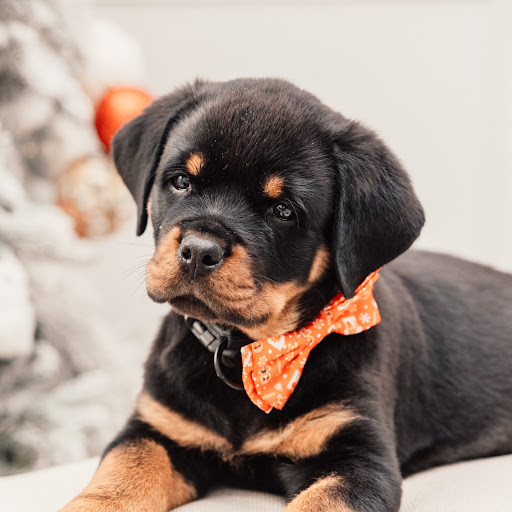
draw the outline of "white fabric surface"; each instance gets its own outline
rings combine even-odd
[[[415,475],[404,481],[404,494],[401,512],[507,512],[512,510],[512,455],[446,466]],[[83,488],[89,480],[97,465],[97,459],[89,459],[79,463],[47,469],[27,474],[0,478],[0,511],[5,512],[55,512]],[[284,499],[276,496],[262,493],[229,489],[221,489],[211,493],[203,499],[181,507],[178,512],[272,512],[281,512],[285,505]]]

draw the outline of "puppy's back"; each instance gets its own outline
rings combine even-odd
[[[449,461],[509,452],[512,448],[512,275],[454,257],[422,251],[410,251],[390,264],[382,271],[394,274],[404,286],[419,316],[422,334],[415,339],[399,340],[404,352],[408,350],[402,344],[410,344],[421,357],[411,358],[413,368],[407,368],[415,377],[421,395],[410,389],[403,389],[401,399],[409,405],[403,409],[416,416],[411,424],[419,426],[415,432],[403,432],[410,439],[415,438],[405,458],[411,458],[405,465],[406,474]]]

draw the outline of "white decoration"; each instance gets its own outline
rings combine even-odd
[[[33,350],[35,325],[35,313],[30,298],[29,285],[26,273],[21,263],[7,246],[0,243],[0,360],[6,360],[28,355]]]

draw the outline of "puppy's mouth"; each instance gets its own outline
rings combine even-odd
[[[246,316],[246,311],[241,312],[227,306],[224,302],[216,300],[212,295],[199,298],[195,295],[189,294],[183,294],[172,297],[166,300],[177,313],[197,318],[203,321],[234,325],[237,326],[249,326],[259,324],[267,320],[268,315],[252,315]]]
[[[217,316],[213,310],[204,302],[193,295],[188,294],[186,295],[180,295],[167,301],[175,311],[181,314],[203,319],[208,319],[212,320]]]
[[[237,289],[233,286],[233,296],[229,297],[218,291],[213,283],[186,283],[179,280],[174,282],[174,286],[168,287],[164,293],[155,293],[148,289],[149,296],[157,302],[167,302],[176,313],[196,318],[207,323],[214,323],[237,328],[253,339],[260,339],[285,333],[296,328],[298,318],[298,311],[295,307],[297,299],[301,296],[302,289],[291,282],[278,286],[272,284],[252,289]]]
[[[220,283],[215,281],[215,276],[211,279],[192,280],[186,275],[179,273],[164,281],[159,281],[160,286],[156,286],[151,270],[147,275],[146,281],[148,295],[154,301],[160,303],[169,303],[178,314],[190,316],[204,321],[211,322],[225,323],[240,326],[259,324],[268,318],[269,312],[266,306],[262,308],[258,296],[258,289],[254,286],[237,286],[233,283]],[[255,311],[255,304],[260,306]],[[150,263],[150,268],[154,267]]]

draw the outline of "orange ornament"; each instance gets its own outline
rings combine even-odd
[[[95,124],[99,138],[109,152],[111,139],[121,126],[135,117],[152,102],[152,97],[147,91],[138,88],[120,87],[108,89],[97,105],[95,113]]]

